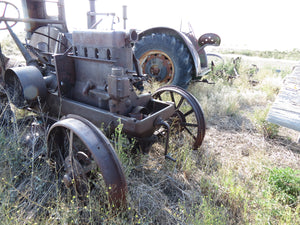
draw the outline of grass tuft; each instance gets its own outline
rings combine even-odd
[[[284,204],[289,204],[287,205],[295,206],[300,199],[300,170],[294,170],[288,167],[286,168],[274,168],[270,170],[270,173],[268,181],[271,186],[271,190],[274,195],[277,196],[278,200]]]

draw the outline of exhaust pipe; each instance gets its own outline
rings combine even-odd
[[[126,29],[126,20],[128,19],[127,16],[127,6],[125,5],[123,5],[123,27],[125,31]]]
[[[93,29],[93,26],[96,22],[96,13],[95,0],[91,0],[89,1],[90,3],[90,13],[89,11],[87,15],[88,17],[88,29]]]

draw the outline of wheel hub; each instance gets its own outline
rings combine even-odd
[[[170,124],[172,132],[182,132],[184,129],[185,128],[181,125],[186,122],[186,120],[182,112],[178,110],[171,116],[170,121],[171,121]]]
[[[168,55],[161,51],[157,50],[153,50],[145,53],[140,59],[143,72],[143,73],[148,74],[156,80],[162,83],[168,83],[172,81],[174,76],[174,66],[172,61]]]
[[[156,76],[158,76],[160,72],[160,67],[159,69],[158,65],[152,65],[150,69],[150,74]]]
[[[73,183],[75,184],[76,188],[79,193],[84,193],[86,190],[87,189],[85,184],[87,180],[86,175],[85,177],[85,172],[82,166],[79,161],[77,161],[74,157],[68,156],[67,156],[65,160],[65,166],[66,164],[65,170],[66,168],[66,173],[63,177],[63,181],[66,187],[69,188],[70,188]]]

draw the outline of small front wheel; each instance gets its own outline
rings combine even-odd
[[[198,149],[201,145],[203,141],[205,134],[206,125],[205,124],[204,114],[202,109],[199,103],[195,97],[191,94],[185,90],[179,87],[173,86],[165,86],[160,88],[153,94],[153,98],[163,101],[173,102],[176,109],[174,113],[167,121],[170,127],[170,141],[178,147],[187,141],[191,141],[193,149]],[[162,129],[160,133],[161,134],[165,132]]]

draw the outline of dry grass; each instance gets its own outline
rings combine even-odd
[[[254,118],[256,110],[266,110],[266,106],[271,105],[274,100],[284,76],[288,71],[275,72],[268,67],[264,67],[253,77],[249,77],[243,67],[240,78],[236,79],[229,85],[219,81],[214,86],[202,85],[200,91],[194,92],[201,103],[204,102],[204,108],[208,121],[208,128],[205,141],[202,147],[204,150],[203,155],[206,161],[213,159],[211,164],[206,162],[203,171],[210,171],[207,180],[217,186],[217,192],[213,198],[215,201],[219,201],[230,209],[229,213],[230,223],[234,224],[255,223],[264,223],[289,224],[298,223],[299,219],[297,215],[299,212],[299,196],[297,206],[293,210],[287,209],[285,214],[285,207],[272,202],[276,197],[269,194],[268,198],[262,195],[269,188],[267,184],[268,176],[268,172],[270,168],[285,168],[289,167],[295,170],[300,170],[300,145],[297,144],[298,132],[285,128],[279,127],[279,133],[272,139],[266,137],[265,133],[261,131],[257,123],[258,118]],[[247,81],[254,78],[258,83],[254,86]],[[275,217],[272,207],[279,212]],[[284,220],[285,215],[290,219]],[[294,213],[291,217],[290,211]],[[212,172],[211,168],[216,168]],[[267,201],[263,202],[264,197]],[[212,190],[208,190],[208,194]],[[193,86],[191,90],[193,93]]]
[[[164,159],[162,146],[158,144],[153,145],[149,154],[133,156],[129,155],[119,157],[128,157],[125,161],[126,172],[129,192],[127,210],[115,213],[107,203],[100,203],[95,196],[90,196],[86,203],[82,204],[68,192],[62,192],[54,178],[49,177],[49,167],[43,156],[43,151],[34,161],[31,155],[36,143],[24,142],[26,136],[32,133],[32,129],[27,130],[17,129],[23,138],[17,138],[7,135],[2,127],[1,144],[1,164],[0,171],[2,182],[0,186],[0,217],[3,224],[126,224],[247,224],[299,224],[299,196],[296,205],[290,206],[280,203],[270,189],[267,181],[269,169],[290,167],[295,170],[300,170],[300,146],[296,142],[299,133],[285,128],[279,128],[279,132],[272,140],[261,132],[256,123],[257,118],[253,117],[255,111],[264,109],[266,105],[271,104],[273,100],[283,75],[273,72],[268,68],[261,68],[260,72],[254,77],[259,83],[255,86],[250,85],[246,74],[229,83],[222,78],[218,78],[215,85],[197,83],[190,86],[189,90],[198,98],[205,112],[207,123],[206,137],[199,151],[193,151],[188,148],[172,150],[183,151],[184,157],[176,163]],[[265,83],[276,80],[268,87],[264,87]],[[45,146],[42,142],[39,148],[44,150]],[[45,193],[48,197],[41,200]]]

